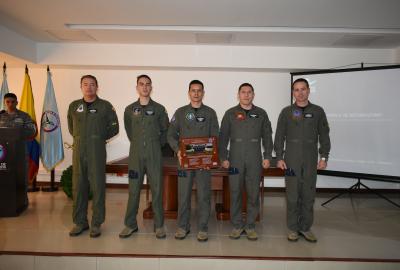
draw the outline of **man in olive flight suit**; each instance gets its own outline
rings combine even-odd
[[[310,231],[313,221],[313,208],[316,189],[317,169],[326,169],[330,148],[329,126],[324,110],[320,107],[311,103],[308,99],[310,92],[308,81],[302,78],[294,81],[292,85],[292,93],[295,100],[295,103],[283,109],[279,116],[275,138],[275,143],[274,147],[277,157],[277,166],[285,171],[285,179],[287,198],[287,213],[288,241],[297,241],[300,233],[308,242],[316,242],[318,238]],[[320,156],[318,161],[318,151]]]
[[[182,138],[218,136],[219,128],[217,116],[214,110],[202,103],[204,92],[204,87],[202,82],[198,80],[192,80],[189,85],[189,92],[190,104],[177,109],[171,121],[168,132],[168,142],[173,150],[174,150],[180,158],[179,141]],[[197,237],[198,241],[208,241],[208,220],[210,215],[211,205],[211,174],[209,170],[183,170],[179,164],[178,179],[178,228],[175,234],[175,238],[180,240],[185,238],[190,231],[190,218],[191,204],[192,182],[194,177],[196,178],[197,200],[197,208],[198,230]]]
[[[258,236],[255,230],[255,223],[259,210],[259,191],[263,168],[267,169],[270,165],[270,161],[272,157],[272,147],[273,149],[271,124],[266,111],[253,104],[254,94],[254,89],[252,85],[248,83],[244,83],[239,87],[238,94],[239,104],[236,106],[227,110],[222,120],[219,141],[220,151],[219,153],[223,168],[230,168],[229,184],[230,188],[230,213],[231,221],[234,227],[229,236],[232,239],[239,239],[242,233],[245,231],[249,240],[257,240]],[[245,187],[247,198],[247,220],[245,224],[242,218],[242,200],[243,186]],[[261,154],[261,140],[264,150]],[[230,143],[229,152],[227,148]]]
[[[93,192],[93,203],[92,208],[93,212],[90,230],[90,237],[97,237],[101,235],[100,225],[105,221],[105,177],[106,155],[106,141],[118,134],[119,128],[117,116],[114,108],[108,101],[101,99],[97,96],[98,83],[96,78],[91,75],[86,75],[81,78],[81,88],[83,95],[83,99],[75,100],[70,104],[68,112],[68,125],[69,131],[73,138],[73,221],[75,225],[70,232],[70,236],[77,236],[89,228],[87,216],[89,189]]]
[[[164,215],[162,201],[163,186],[162,167],[162,155],[161,148],[166,142],[166,137],[169,121],[167,113],[164,106],[152,100],[150,96],[152,89],[152,82],[149,76],[145,75],[141,75],[137,77],[137,84],[136,88],[140,99],[126,107],[124,117],[125,129],[130,142],[129,165],[129,196],[125,219],[125,227],[118,236],[125,239],[138,230],[138,227],[136,218],[139,206],[140,192],[145,172],[148,177],[152,195],[152,207],[154,214],[154,224],[156,237],[160,239],[166,237],[164,226]]]
[[[17,97],[14,93],[8,93],[4,95],[4,100],[5,110],[0,111],[0,127],[15,128],[22,128],[23,137],[27,139],[36,137],[37,130],[36,126],[29,114],[17,109],[18,102]],[[28,189],[28,161],[26,155],[25,167],[26,165],[25,176],[25,198],[24,209],[29,205],[27,193]],[[27,153],[27,149],[25,146],[25,150]]]

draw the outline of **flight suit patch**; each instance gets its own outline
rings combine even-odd
[[[137,116],[137,115],[141,114],[141,108],[136,108],[138,107],[134,108],[133,109],[133,115]]]
[[[152,110],[146,110],[145,113],[146,116],[153,116],[154,115],[154,111]]]
[[[313,113],[305,113],[304,116],[304,118],[313,118]]]
[[[298,120],[302,118],[302,112],[299,110],[294,110],[292,113],[292,115],[294,120]]]
[[[296,175],[293,169],[292,168],[288,168],[284,170],[284,175],[287,176],[296,176]]]
[[[89,112],[92,113],[97,113],[97,109],[89,109]]]
[[[196,117],[196,121],[199,122],[204,122],[206,118],[204,117]]]
[[[229,175],[235,175],[239,174],[239,172],[238,168],[233,167],[229,167],[228,172]]]
[[[184,170],[178,170],[178,177],[187,177],[187,172]]]
[[[249,114],[250,118],[259,118],[259,115],[257,114],[251,113],[253,114]]]
[[[129,170],[128,175],[130,179],[138,179],[139,175],[137,171],[133,170]]]
[[[236,119],[239,120],[245,120],[245,114],[242,112],[236,112],[235,115]]]
[[[80,104],[77,109],[76,111],[79,112],[83,112],[84,111],[84,107],[83,104]]]
[[[186,119],[190,121],[192,121],[196,118],[195,117],[194,113],[191,112],[186,114]]]

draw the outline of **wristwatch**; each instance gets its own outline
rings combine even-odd
[[[324,157],[321,158],[322,161],[326,161],[327,159]]]

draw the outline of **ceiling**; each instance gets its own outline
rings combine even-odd
[[[400,46],[400,0],[225,0],[142,0],[138,1],[130,0],[71,0],[67,1],[57,0],[0,0],[0,24],[37,42],[79,42],[102,43],[159,44],[214,44],[260,46],[367,48],[395,48]]]

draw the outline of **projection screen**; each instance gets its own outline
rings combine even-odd
[[[292,81],[301,77],[306,78],[310,84],[310,101],[323,107],[327,115],[331,131],[330,132],[332,148],[327,171],[320,174],[381,180],[393,181],[400,181],[400,66],[381,67],[326,71],[320,71],[301,73],[292,73]]]

